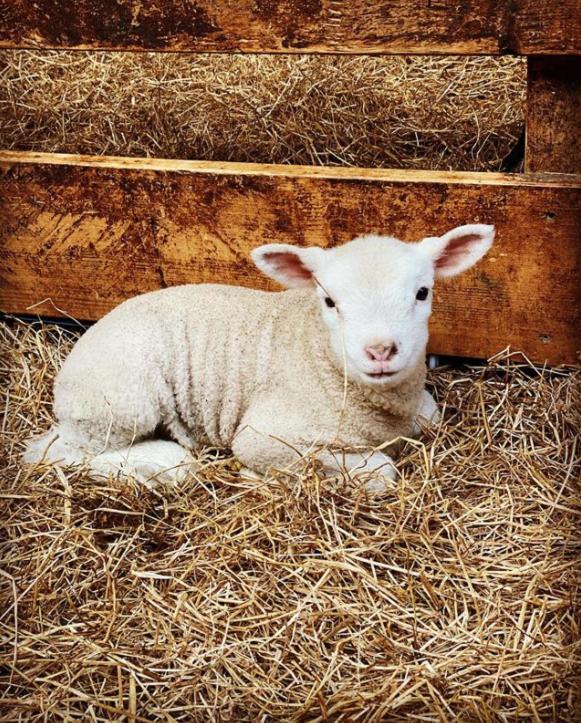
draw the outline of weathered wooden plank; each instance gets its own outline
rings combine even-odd
[[[581,173],[581,147],[580,143],[581,127],[581,56],[575,57],[560,57],[530,58],[528,62],[528,87],[525,167],[529,172],[544,171],[567,173]]]
[[[58,48],[218,52],[298,52],[486,54],[516,53],[521,54],[573,54],[581,52],[581,9],[578,0],[457,0],[451,3],[444,0],[183,0],[46,0],[34,3],[24,0],[0,0],[0,46]]]
[[[534,173],[514,175],[509,173],[417,170],[327,166],[281,165],[265,163],[249,163],[113,156],[103,156],[11,150],[0,152],[0,167],[8,169],[14,164],[41,164],[90,167],[97,169],[143,170],[219,175],[259,176],[314,179],[319,178],[353,180],[375,180],[379,181],[431,183],[438,184],[514,186],[516,182],[522,187],[558,187],[579,188],[579,178],[575,176],[550,173]]]
[[[0,182],[0,308],[11,313],[37,312],[46,315],[69,314],[81,319],[97,318],[128,296],[167,285],[192,282],[218,282],[273,288],[247,260],[250,249],[265,242],[334,245],[363,232],[389,233],[410,241],[460,224],[475,221],[497,224],[497,242],[485,260],[469,273],[441,285],[436,295],[431,347],[434,352],[479,357],[490,356],[510,344],[539,362],[575,363],[579,347],[579,257],[578,230],[581,219],[581,178],[562,175],[517,175],[304,168],[166,161],[42,156],[44,163],[24,162],[38,155],[1,153],[3,171]]]
[[[498,4],[506,7],[505,22],[506,34],[503,46],[522,55],[581,55],[581,3],[577,0],[507,0]]]

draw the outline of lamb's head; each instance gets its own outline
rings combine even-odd
[[[486,225],[475,224],[458,227],[439,237],[428,237],[417,243],[404,243],[394,238],[371,235],[358,238],[344,245],[329,249],[314,247],[301,248],[284,244],[269,244],[255,249],[251,255],[259,269],[287,287],[311,287],[319,298],[322,317],[329,333],[331,346],[340,364],[344,363],[349,377],[370,384],[396,385],[411,373],[425,353],[434,280],[455,275],[467,269],[477,262],[491,246],[494,236],[494,227]]]

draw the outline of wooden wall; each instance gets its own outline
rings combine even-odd
[[[0,0],[0,47],[23,47],[212,52],[312,52],[458,54],[581,54],[581,3],[577,0],[365,0],[37,0]]]
[[[210,281],[271,288],[247,260],[252,247],[274,241],[331,246],[366,232],[392,234],[409,241],[468,222],[494,223],[498,238],[484,262],[463,276],[441,285],[437,292],[430,349],[438,353],[485,358],[510,344],[537,362],[579,363],[581,182],[579,143],[581,4],[580,0],[428,0],[77,0],[0,0],[0,47],[213,52],[507,54],[529,55],[525,174],[515,175],[317,168],[86,157],[0,152],[0,310],[96,319],[128,296],[169,284]]]
[[[68,314],[80,319],[96,319],[128,296],[168,285],[195,282],[220,282],[274,289],[249,262],[249,250],[267,241],[332,246],[367,232],[391,234],[411,242],[467,222],[495,223],[498,240],[484,261],[465,275],[440,284],[436,294],[431,346],[433,352],[485,358],[508,345],[526,352],[533,360],[555,364],[577,362],[579,350],[579,301],[581,186],[578,177],[556,174],[503,175],[499,174],[368,170],[132,159],[115,159],[5,152],[1,154],[0,199],[0,308],[13,313]]]

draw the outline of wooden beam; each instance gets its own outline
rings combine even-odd
[[[59,0],[44,0],[34,3],[27,0],[0,0],[0,47],[15,48],[33,47],[52,48],[258,53],[267,52],[458,54],[581,54],[581,7],[577,0],[458,0],[452,3],[445,0],[244,0]]]
[[[579,227],[581,220],[581,177],[556,174],[515,175],[253,165],[203,162],[81,157],[7,152],[0,154],[0,309],[10,313],[69,314],[80,319],[96,319],[127,297],[159,287],[190,282],[218,282],[273,289],[248,260],[250,249],[267,241],[332,246],[365,232],[392,234],[410,242],[467,222],[495,223],[498,239],[486,259],[471,271],[438,287],[430,348],[437,353],[486,358],[509,345],[539,362],[576,363],[579,346]]]
[[[581,173],[581,145],[579,140],[581,133],[581,56],[575,57],[561,57],[529,58],[528,63],[528,86],[525,169],[532,172],[545,171],[567,173]]]
[[[499,4],[505,8],[505,34],[504,47],[517,54],[530,56],[541,55],[581,55],[581,3],[577,0],[500,0]]]

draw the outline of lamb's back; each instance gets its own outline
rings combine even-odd
[[[72,406],[78,407],[77,416],[87,415],[104,398],[113,403],[137,392],[160,398],[170,387],[181,415],[204,418],[211,432],[216,426],[210,419],[220,417],[219,401],[222,395],[242,402],[249,391],[247,381],[255,379],[255,362],[270,345],[269,332],[281,294],[217,285],[185,285],[160,290],[134,297],[120,304],[85,332],[66,359],[55,384],[55,407],[58,415],[60,406],[66,414]],[[220,443],[212,433],[210,441]]]

